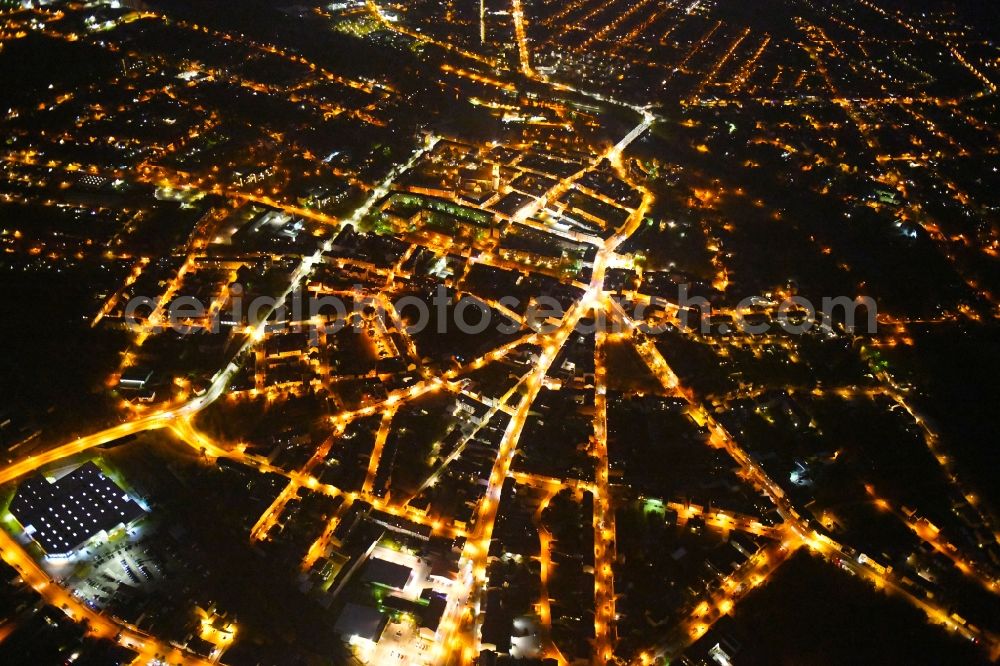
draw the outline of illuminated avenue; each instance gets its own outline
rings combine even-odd
[[[986,664],[1000,659],[1000,520],[995,510],[1000,238],[997,11],[970,0],[764,0],[453,0],[205,3],[192,0],[0,0],[0,71],[9,100],[0,106],[0,273],[8,294],[0,372],[0,559],[0,664],[547,664]],[[40,533],[79,534],[73,517],[98,510],[60,481],[87,462],[97,466],[103,487],[142,508],[62,549]],[[25,480],[51,491],[24,510]]]

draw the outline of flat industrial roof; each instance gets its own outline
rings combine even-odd
[[[334,632],[344,637],[357,636],[374,642],[378,640],[387,622],[387,618],[379,611],[374,608],[353,603],[347,603],[338,618],[334,626]]]
[[[41,473],[29,478],[20,485],[10,506],[10,511],[25,528],[34,530],[32,536],[48,554],[64,554],[73,550],[83,542],[102,531],[108,531],[121,524],[127,524],[144,515],[143,509],[91,461],[54,482],[49,482]]]
[[[411,568],[403,565],[372,557],[366,565],[362,573],[362,580],[379,584],[396,589],[403,589],[409,579],[411,572]]]

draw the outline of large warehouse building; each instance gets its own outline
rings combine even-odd
[[[21,484],[10,506],[10,512],[23,526],[27,534],[37,542],[49,557],[65,557],[94,536],[131,523],[145,515],[142,508],[91,461],[52,483],[41,474],[37,474]]]

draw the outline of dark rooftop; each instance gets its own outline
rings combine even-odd
[[[352,603],[347,603],[337,620],[333,630],[338,634],[345,637],[356,636],[373,641],[377,641],[388,620],[381,612],[374,608]]]
[[[398,589],[404,588],[410,576],[411,570],[409,567],[377,558],[372,558],[366,566],[362,574],[362,579],[367,582],[371,582],[393,588]]]
[[[21,484],[10,506],[10,511],[48,554],[65,554],[103,530],[110,530],[120,524],[127,524],[144,515],[144,511],[117,485],[102,473],[94,463],[88,462],[52,484],[40,473]]]

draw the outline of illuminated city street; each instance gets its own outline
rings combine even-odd
[[[239,8],[190,0],[0,0],[0,72],[9,99],[0,109],[0,273],[8,290],[0,414],[1,664],[340,664],[437,666],[815,663],[988,664],[1000,660],[1000,523],[995,456],[1000,345],[1000,149],[997,108],[1000,10],[972,0],[766,0],[358,0],[296,3],[254,0]]]

